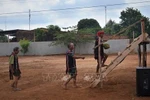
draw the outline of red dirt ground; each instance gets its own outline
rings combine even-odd
[[[61,55],[62,56],[25,56],[19,57],[21,72],[22,70],[22,77],[20,81],[19,82],[19,87],[23,90],[17,92],[13,91],[10,85],[13,82],[9,80],[8,73],[8,57],[0,57],[0,90],[0,100],[150,100],[150,97],[137,97],[136,94],[136,84],[135,80],[136,76],[136,68],[138,65],[138,59],[137,55],[130,55],[113,71],[108,75],[107,79],[104,83],[103,90],[99,87],[93,89],[86,87],[89,86],[90,82],[87,82],[83,79],[85,74],[86,74],[90,75],[95,74],[96,67],[96,62],[93,58],[93,56],[87,55],[85,60],[77,60],[78,73],[78,77],[77,81],[81,88],[74,88],[72,82],[72,80],[69,84],[69,90],[64,90],[62,87],[63,82],[61,81],[60,80],[65,72],[65,56]],[[116,56],[109,56],[109,57],[106,63],[110,63],[115,57]],[[149,54],[148,60],[148,64],[150,67],[150,56]]]

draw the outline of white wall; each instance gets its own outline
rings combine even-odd
[[[26,55],[45,55],[58,54],[62,54],[66,52],[67,47],[65,46],[58,45],[56,46],[50,46],[51,42],[32,42],[31,44],[30,42],[29,51]],[[0,56],[3,56],[10,55],[13,50],[13,48],[17,46],[18,47],[21,49],[20,45],[18,44],[20,43],[0,43]],[[19,55],[23,55],[20,51]]]
[[[32,42],[29,47],[29,52],[25,55],[45,55],[58,54],[62,54],[66,53],[67,47],[62,45],[61,47],[61,45],[55,46],[49,46],[51,42]],[[117,40],[109,40],[108,42],[110,45],[110,49],[106,50],[105,52],[109,54],[115,53],[119,53],[117,52],[124,50],[129,42],[129,40],[127,39],[119,39]],[[0,56],[3,56],[10,55],[14,47],[19,46],[20,48],[19,43],[0,43]],[[93,54],[93,52],[94,42],[90,42],[92,43],[81,44],[76,47],[76,53],[81,54]],[[148,49],[150,52],[150,45],[148,45]],[[22,55],[21,52],[20,55]]]
[[[105,52],[108,54],[112,54],[120,52],[118,51],[123,51],[126,47],[128,43],[129,45],[129,39],[120,39],[116,40],[110,40],[106,42],[110,45],[110,49],[105,50]],[[81,44],[77,47],[76,52],[82,54],[93,54],[94,53],[93,49],[94,45],[94,42],[90,43],[84,44]]]

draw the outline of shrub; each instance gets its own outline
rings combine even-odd
[[[21,52],[24,54],[28,52],[28,48],[30,44],[30,41],[25,39],[23,39],[19,41],[21,48]]]

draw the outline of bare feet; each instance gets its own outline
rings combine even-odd
[[[68,90],[67,85],[64,85],[63,88],[64,90]]]
[[[107,67],[108,65],[103,64],[102,67]]]
[[[11,87],[14,88],[15,88],[14,84],[12,84]]]
[[[75,85],[74,84],[74,88],[81,88],[81,86]]]

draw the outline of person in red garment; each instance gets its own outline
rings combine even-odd
[[[104,54],[104,50],[103,39],[104,33],[105,35],[104,31],[98,31],[96,35],[95,44],[96,47],[98,45],[99,37],[101,38],[100,44],[101,42],[102,44],[100,46],[100,55],[102,63],[102,67],[106,66],[108,65],[104,65],[106,60],[108,56],[105,52]],[[97,61],[98,64],[97,65],[96,73],[100,72],[99,71],[99,59],[98,54],[99,56],[98,50],[98,46],[95,50],[94,48],[94,57]]]

